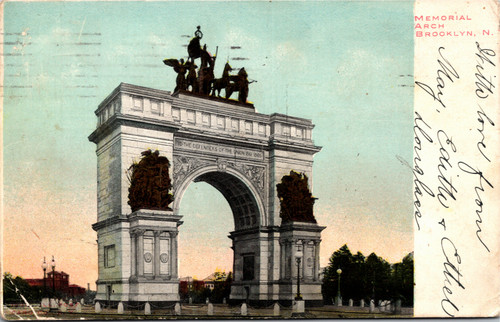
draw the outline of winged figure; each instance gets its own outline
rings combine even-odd
[[[174,92],[178,91],[179,90],[186,90],[187,86],[186,78],[185,76],[186,72],[190,69],[191,65],[195,64],[188,61],[184,63],[184,59],[181,58],[180,60],[174,59],[167,59],[163,60],[164,64],[168,66],[173,67],[174,71],[178,74],[176,80],[176,86],[174,90]]]

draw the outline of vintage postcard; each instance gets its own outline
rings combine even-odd
[[[494,0],[462,1],[7,1],[1,2],[2,76],[2,317],[8,320],[29,319],[94,320],[221,319],[488,317],[499,316],[499,170],[500,153],[499,116],[499,3]]]

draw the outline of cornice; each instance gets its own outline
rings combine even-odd
[[[323,147],[314,145],[313,143],[309,144],[302,144],[302,142],[292,141],[285,141],[274,138],[269,141],[269,146],[271,150],[283,150],[301,153],[307,153],[313,155],[320,151]]]
[[[111,101],[117,97],[119,93],[124,93],[130,95],[135,95],[157,99],[161,100],[165,100],[171,102],[173,98],[172,97],[169,91],[155,89],[136,85],[121,82],[99,105],[95,112],[97,116],[103,108],[104,109]]]
[[[114,216],[98,222],[93,224],[92,225],[93,230],[96,231],[97,231],[103,228],[114,225],[120,223],[124,222],[128,222],[128,220],[126,216],[122,216],[121,215],[117,216]]]
[[[89,141],[97,144],[102,138],[110,133],[119,126],[122,125],[133,126],[138,128],[149,129],[160,131],[169,132],[175,132],[179,130],[182,126],[172,121],[159,120],[152,118],[142,117],[131,115],[127,115],[116,113],[107,120],[102,124],[88,137]]]

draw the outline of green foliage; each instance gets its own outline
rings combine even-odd
[[[9,304],[20,303],[25,304],[20,295],[24,296],[26,300],[30,303],[38,303],[41,301],[43,294],[43,289],[39,287],[33,287],[28,284],[26,280],[19,276],[14,278],[12,274],[5,272],[3,278],[3,302]]]
[[[342,272],[340,275],[340,293],[345,302],[349,299],[357,301],[363,299],[366,301],[373,299],[377,302],[378,300],[395,299],[401,299],[404,306],[413,306],[413,256],[411,253],[404,257],[402,262],[392,265],[382,258],[373,253],[366,257],[359,252],[353,256],[347,245],[345,245],[333,253],[329,261],[329,265],[325,268],[322,289],[323,296],[325,303],[331,304],[337,295],[339,282],[339,275],[336,271],[340,268]]]
[[[191,298],[192,298],[193,303],[205,303],[208,297],[211,303],[222,303],[224,298],[228,299],[231,291],[232,276],[231,272],[227,273],[217,270],[213,275],[213,280],[214,286],[213,290],[207,287],[203,281],[193,280],[190,284],[185,281],[180,282],[179,292],[181,299],[186,302]]]
[[[97,292],[95,291],[90,290],[86,290],[85,294],[83,298],[84,298],[85,303],[93,303],[94,300],[96,296]]]
[[[226,276],[225,272],[222,272],[223,274],[219,276],[216,276],[214,284],[214,288],[211,295],[210,300],[213,303],[222,303],[224,298],[228,299],[230,294],[231,288],[232,278],[232,274],[230,271]]]
[[[180,291],[182,300],[187,300],[190,298],[192,298],[193,303],[205,303],[207,297],[209,298],[211,294],[211,290],[205,287],[203,281],[198,280],[194,279],[189,286],[186,282],[184,288],[181,283],[181,289]],[[185,289],[185,293],[183,293],[183,289]]]

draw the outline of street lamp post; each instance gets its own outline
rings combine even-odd
[[[297,251],[297,253],[295,254],[297,266],[297,293],[295,299],[296,300],[302,300],[302,297],[300,291],[300,268],[301,260],[303,255],[301,251]]]
[[[46,262],[46,258],[44,255],[44,259],[41,267],[42,267],[44,273],[43,278],[43,294],[45,298],[46,292],[46,271],[48,266]]]
[[[340,279],[342,271],[339,267],[336,272],[337,272],[338,276],[338,282],[337,299],[337,306],[342,306],[341,298],[340,285]]]
[[[51,266],[52,270],[52,279],[53,293],[55,297],[55,268],[56,266],[54,256],[52,256]]]

